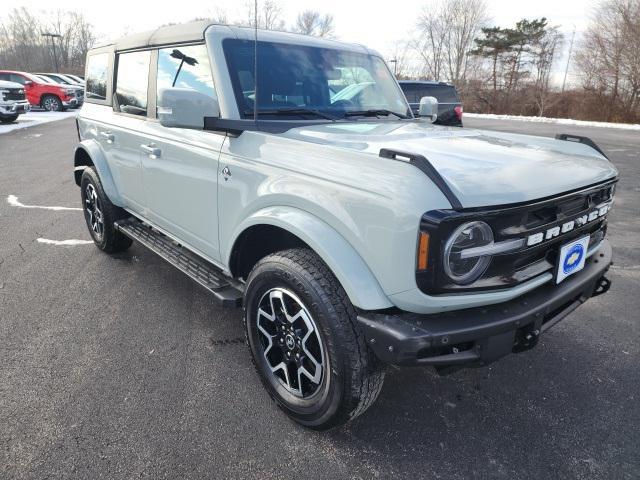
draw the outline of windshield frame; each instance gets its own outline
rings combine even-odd
[[[389,99],[385,109],[379,105],[372,105],[366,110],[372,110],[365,115],[342,115],[337,112],[345,111],[326,107],[331,104],[322,105],[303,104],[296,107],[270,108],[266,105],[261,105],[260,109],[267,112],[259,113],[257,120],[264,122],[278,121],[308,123],[306,122],[321,123],[340,121],[345,122],[356,122],[364,119],[368,122],[407,119],[415,119],[410,106],[406,99],[402,90],[386,62],[380,55],[369,50],[359,50],[330,45],[307,45],[303,43],[295,43],[274,39],[258,40],[258,47],[265,46],[289,47],[299,49],[309,49],[324,50],[341,54],[357,55],[369,60],[371,64],[376,63],[377,72],[383,71],[384,77],[375,76],[376,83],[390,82],[386,85],[382,84],[381,89],[387,89],[384,93],[385,99]],[[253,103],[248,109],[246,102],[248,90],[244,92],[240,82],[240,69],[236,66],[233,48],[239,46],[251,46],[251,58],[253,62],[254,41],[246,39],[228,37],[222,39],[222,56],[225,60],[226,72],[233,93],[234,105],[240,120],[254,120]],[[295,113],[289,114],[285,113],[288,108],[295,110],[307,110],[308,114]],[[263,73],[260,67],[261,56],[258,49],[258,74]],[[363,110],[362,105],[354,105],[353,111]],[[260,89],[258,86],[258,100],[261,104]],[[323,115],[314,115],[312,111],[317,111]],[[343,88],[358,84],[353,83]],[[274,110],[282,110],[276,114]],[[336,117],[328,120],[328,116]],[[371,112],[376,111],[377,115]],[[396,105],[394,109],[393,101]]]

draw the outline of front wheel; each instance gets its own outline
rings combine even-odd
[[[11,115],[13,116],[0,117],[0,123],[5,124],[11,123],[15,122],[18,118],[18,115]]]
[[[377,398],[384,380],[384,369],[367,345],[356,323],[356,311],[334,275],[317,255],[306,249],[292,249],[269,255],[259,261],[248,277],[245,296],[245,332],[255,367],[266,389],[279,408],[298,423],[310,428],[322,430],[340,425],[363,413]]]
[[[61,99],[54,95],[45,95],[42,99],[41,104],[42,108],[48,111],[63,111],[64,108]]]

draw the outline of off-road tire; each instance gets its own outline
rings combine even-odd
[[[18,115],[14,115],[12,116],[0,117],[0,123],[5,124],[13,123],[14,122],[18,119]]]
[[[64,111],[65,109],[62,102],[60,98],[55,95],[47,94],[42,97],[41,102],[41,107],[47,111]]]
[[[81,180],[81,197],[84,216],[87,226],[96,246],[101,250],[107,253],[118,253],[126,250],[132,245],[132,240],[117,230],[114,224],[117,220],[130,216],[126,211],[112,204],[105,193],[98,175],[94,167],[88,167],[84,169]],[[99,202],[103,226],[101,234],[94,229],[92,223],[91,213],[89,213],[88,190],[94,191]]]
[[[290,249],[271,254],[260,260],[251,271],[246,283],[244,310],[245,334],[254,365],[266,390],[279,408],[295,421],[311,429],[324,430],[338,426],[358,416],[373,404],[381,390],[385,375],[384,367],[367,346],[364,336],[356,323],[356,311],[341,285],[323,261],[313,252],[307,249]],[[318,328],[328,359],[328,369],[325,363],[323,379],[314,398],[307,403],[278,387],[264,354],[265,350],[261,344],[257,326],[258,310],[261,301],[266,293],[280,287],[294,293],[307,309]]]

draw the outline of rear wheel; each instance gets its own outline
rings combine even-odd
[[[375,401],[382,387],[384,376],[383,367],[367,346],[364,337],[355,322],[356,312],[340,284],[322,260],[314,253],[305,249],[292,249],[270,255],[259,261],[248,277],[245,296],[245,332],[255,366],[266,389],[279,408],[298,423],[313,429],[328,429],[347,422],[362,413]]]
[[[42,108],[48,111],[62,111],[64,108],[62,102],[58,96],[52,95],[44,95],[41,101]]]
[[[81,195],[83,210],[87,226],[96,246],[107,253],[114,253],[124,251],[130,247],[132,240],[117,230],[114,224],[116,220],[129,216],[127,212],[112,204],[104,192],[98,175],[93,167],[86,167],[83,173],[81,181]]]

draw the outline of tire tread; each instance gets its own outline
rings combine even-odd
[[[100,244],[94,239],[97,247],[104,252],[111,254],[122,252],[128,249],[132,245],[132,240],[116,229],[114,223],[118,220],[130,216],[125,210],[112,204],[104,191],[98,174],[94,166],[90,166],[85,169],[82,176],[81,189],[85,189],[85,183],[84,179],[86,178],[94,184],[102,204],[102,211],[104,219],[104,229],[103,240]]]
[[[384,367],[367,346],[364,334],[355,322],[357,311],[350,301],[345,291],[323,260],[311,250],[302,248],[295,248],[274,253],[265,257],[256,264],[252,273],[271,262],[283,263],[293,270],[302,269],[313,283],[317,285],[316,291],[320,294],[322,302],[335,310],[332,320],[338,322],[340,328],[335,331],[340,333],[339,343],[344,352],[348,363],[344,382],[345,400],[330,422],[319,427],[323,429],[331,428],[353,419],[365,412],[376,400],[382,388],[385,375]]]

